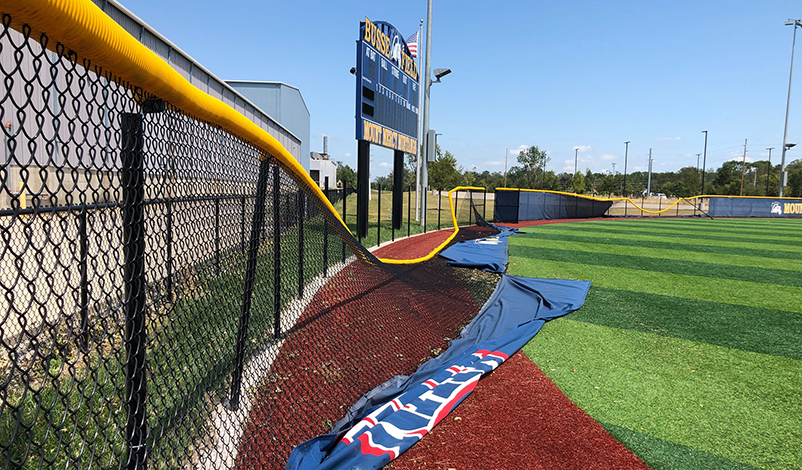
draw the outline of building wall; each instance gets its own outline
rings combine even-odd
[[[299,161],[306,170],[310,171],[310,113],[299,89],[280,82],[228,80],[227,83],[266,113],[273,117],[301,140],[300,157]]]
[[[299,161],[303,158],[308,159],[309,151],[302,152],[301,143],[309,140],[296,135],[278,119],[263,110],[200,64],[115,0],[92,0],[94,3],[144,45],[161,57],[193,85],[215,97],[232,107],[272,135]]]

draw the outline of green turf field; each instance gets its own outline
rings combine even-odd
[[[602,220],[525,228],[529,235],[510,237],[510,274],[538,277],[591,280],[593,284],[583,309],[548,324],[523,350],[572,400],[654,469],[802,469],[802,219],[652,219],[648,220]]]

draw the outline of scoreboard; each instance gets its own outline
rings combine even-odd
[[[393,26],[381,21],[372,22],[365,17],[365,22],[360,24],[360,39],[357,43],[356,138],[378,145],[416,155],[418,151],[418,142],[419,96],[420,90],[418,69],[403,38]]]

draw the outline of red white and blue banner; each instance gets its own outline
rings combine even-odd
[[[482,376],[495,369],[530,340],[547,321],[581,308],[591,283],[583,281],[537,279],[503,275],[493,294],[477,317],[462,331],[461,338],[453,342],[444,353],[421,366],[413,375],[396,377],[363,396],[333,428],[331,433],[303,443],[293,450],[286,468],[293,470],[332,469],[380,469],[418,441],[470,394]]]

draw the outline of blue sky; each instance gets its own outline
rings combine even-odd
[[[509,1],[494,2],[434,0],[431,66],[452,68],[453,73],[431,88],[430,127],[437,130],[441,147],[452,152],[466,169],[504,171],[505,148],[510,148],[510,167],[520,147],[534,145],[550,153],[549,170],[573,172],[574,148],[578,147],[580,169],[623,171],[625,141],[630,140],[628,171],[645,170],[650,147],[656,171],[671,171],[696,164],[696,154],[703,152],[704,130],[709,130],[707,168],[716,168],[727,160],[742,157],[747,138],[747,160],[763,160],[772,146],[772,162],[779,164],[790,66],[792,27],[783,25],[788,18],[802,18],[800,1]],[[354,109],[355,77],[348,72],[354,66],[359,23],[365,18],[388,21],[408,37],[426,16],[426,1],[286,1],[127,0],[125,6],[222,79],[281,81],[300,88],[311,113],[311,150],[322,151],[322,135],[329,135],[329,154],[355,167],[356,153]],[[788,152],[788,162],[802,156],[802,36],[800,28],[787,141],[801,144]],[[372,146],[372,175],[389,173],[392,152]]]

